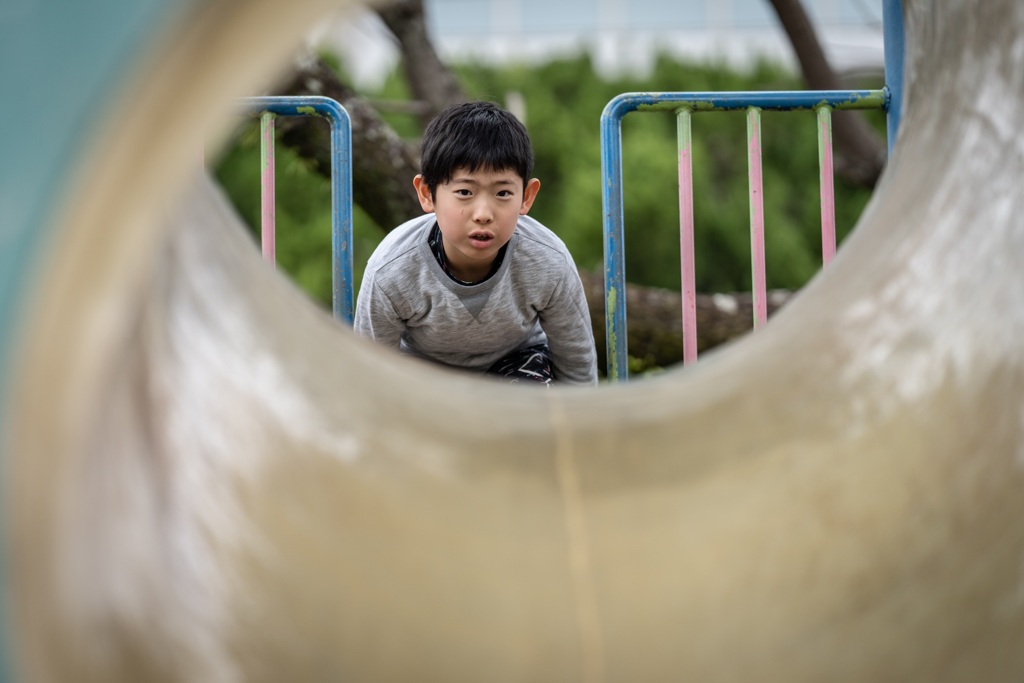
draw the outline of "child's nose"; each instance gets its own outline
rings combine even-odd
[[[477,201],[474,206],[473,218],[476,222],[485,223],[489,223],[493,218],[493,211],[488,201]]]

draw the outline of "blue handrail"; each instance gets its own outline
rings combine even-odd
[[[304,96],[298,97],[275,96],[243,98],[242,105],[252,113],[267,112],[282,116],[303,116],[318,115],[326,118],[330,122],[331,138],[330,146],[332,201],[332,309],[334,317],[348,324],[352,324],[354,312],[354,299],[352,233],[353,207],[352,188],[351,121],[347,111],[334,99],[318,96]]]

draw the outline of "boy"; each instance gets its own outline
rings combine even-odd
[[[402,224],[385,237],[368,261],[359,294],[354,325],[358,332],[401,351],[450,366],[505,377],[511,382],[526,381],[596,384],[596,353],[587,302],[575,265],[564,243],[547,228],[527,216],[541,185],[532,177],[533,149],[524,126],[513,115],[487,102],[471,102],[446,109],[427,126],[422,143],[421,173],[412,180],[425,215]]]

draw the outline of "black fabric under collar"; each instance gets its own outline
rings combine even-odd
[[[428,237],[428,244],[433,255],[444,272],[455,282],[461,285],[468,286],[479,284],[487,280],[495,274],[499,269],[503,261],[508,245],[507,243],[500,249],[496,256],[489,272],[483,279],[475,282],[468,282],[460,279],[452,273],[447,263],[443,246],[442,234],[437,223],[435,222]]]

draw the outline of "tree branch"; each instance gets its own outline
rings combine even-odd
[[[844,112],[833,112],[833,133],[840,157],[837,161],[836,172],[854,185],[873,188],[886,163],[887,153],[885,144],[858,111]],[[770,0],[772,5],[792,45],[808,87],[814,90],[841,90],[847,87],[832,68],[818,39],[816,32],[799,0]]]
[[[450,106],[465,101],[466,96],[457,77],[438,55],[428,34],[424,8],[422,0],[400,0],[378,8],[377,12],[397,40],[400,48],[404,73],[411,92],[414,98],[428,105],[421,114],[421,121],[424,127],[437,113]]]
[[[338,75],[321,60],[315,59],[299,65],[277,93],[289,95],[323,95],[337,100],[349,114],[352,126],[353,199],[385,232],[422,212],[412,184],[412,179],[419,171],[418,151],[400,138],[369,103],[340,81]],[[326,122],[311,126],[308,120],[290,117],[281,119],[278,125],[282,143],[296,150],[299,155],[311,161],[315,171],[329,178],[331,165],[329,132]]]

